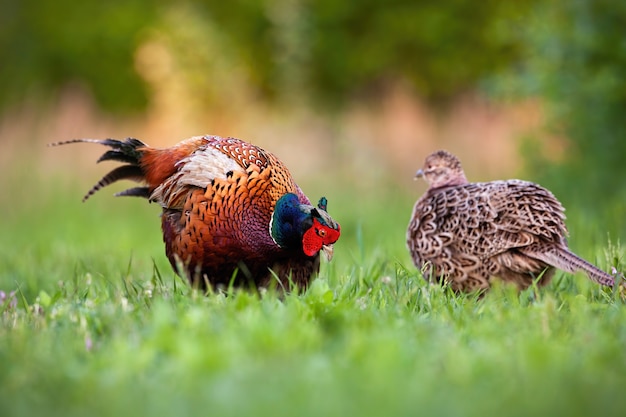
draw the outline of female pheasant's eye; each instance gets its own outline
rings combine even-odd
[[[326,230],[322,229],[318,229],[318,235],[321,237],[325,237],[326,235]]]

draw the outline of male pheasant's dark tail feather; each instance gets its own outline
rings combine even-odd
[[[557,268],[567,272],[574,273],[578,271],[582,271],[586,273],[589,279],[601,285],[609,287],[613,287],[615,282],[613,277],[589,262],[581,258],[567,249],[562,247],[555,247],[553,246],[544,251],[523,251],[528,255],[541,260]]]
[[[74,143],[95,143],[110,147],[111,149],[107,151],[98,159],[98,163],[103,161],[112,160],[126,163],[126,165],[119,166],[108,173],[97,183],[88,192],[82,200],[85,201],[96,192],[109,185],[120,180],[127,179],[137,182],[145,182],[145,174],[140,163],[143,153],[141,149],[148,146],[136,138],[128,138],[123,141],[112,139],[97,140],[95,139],[76,139],[68,141],[58,142],[50,144],[49,146],[57,146]],[[149,187],[136,187],[114,194],[117,196],[136,196],[145,198],[149,198]]]

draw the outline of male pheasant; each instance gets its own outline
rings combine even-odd
[[[203,288],[229,285],[267,287],[276,282],[279,289],[304,289],[319,270],[319,254],[321,250],[331,260],[334,245],[340,235],[340,226],[326,211],[326,198],[322,197],[317,207],[313,206],[293,179],[286,166],[274,155],[256,146],[238,139],[213,136],[198,136],[183,141],[173,147],[162,149],[153,148],[134,138],[121,140],[107,139],[103,140],[79,139],[53,144],[58,145],[81,142],[96,143],[110,147],[97,162],[112,160],[126,163],[108,172],[85,196],[83,201],[102,188],[119,180],[130,179],[143,185],[120,192],[116,196],[139,196],[162,205],[161,221],[166,254],[174,270],[188,278],[192,284]]]
[[[516,284],[520,289],[528,288],[536,278],[539,286],[548,283],[556,268],[572,273],[581,270],[592,280],[604,286],[614,286],[614,278],[571,252],[567,247],[564,208],[551,192],[534,183],[518,180],[495,181],[482,183],[469,183],[458,159],[447,151],[437,151],[426,158],[423,168],[417,171],[416,178],[423,177],[430,187],[415,204],[407,232],[407,243],[415,265],[422,270],[427,279],[448,282],[453,290],[467,292],[488,290],[492,276]]]

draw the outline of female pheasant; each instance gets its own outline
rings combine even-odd
[[[340,236],[340,227],[326,211],[326,198],[322,197],[317,207],[313,206],[293,179],[286,167],[276,156],[256,146],[238,139],[213,136],[198,136],[183,141],[173,147],[162,149],[153,148],[134,138],[97,140],[79,139],[58,143],[54,145],[82,142],[97,143],[111,148],[102,155],[98,161],[115,160],[126,164],[109,171],[85,196],[83,201],[102,188],[119,180],[128,179],[144,184],[115,194],[119,196],[136,196],[143,197],[162,206],[161,221],[166,254],[174,270],[188,278],[192,284],[201,287],[229,285],[267,287],[277,279],[279,288],[290,289],[292,284],[298,289],[304,289],[319,270],[319,252],[324,252],[330,261],[334,244]]]
[[[431,280],[446,280],[455,291],[488,290],[491,277],[498,277],[505,281],[515,283],[522,289],[530,286],[535,279],[539,278],[538,285],[546,284],[554,273],[554,267],[569,272],[584,271],[590,279],[604,286],[614,286],[614,278],[571,252],[567,247],[564,208],[551,192],[534,183],[518,180],[496,181],[481,183],[469,183],[457,158],[446,151],[437,151],[426,158],[423,168],[417,171],[416,177],[423,177],[429,185],[428,190],[415,204],[407,232],[407,243],[415,265],[424,271],[425,277]]]

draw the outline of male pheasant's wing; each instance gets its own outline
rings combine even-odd
[[[286,166],[274,155],[254,145],[238,139],[213,136],[202,136],[189,139],[176,146],[182,151],[174,152],[172,147],[166,150],[155,150],[144,158],[149,165],[152,160],[159,161],[173,159],[167,174],[150,181],[154,185],[151,200],[156,201],[166,208],[181,208],[189,192],[199,188],[204,189],[218,183],[230,182],[233,177],[244,176],[248,181],[243,188],[255,191],[259,194],[268,187],[273,204],[286,192],[293,192],[299,195],[302,203],[310,203],[293,179]],[[159,170],[156,172],[164,172],[167,170]]]
[[[191,192],[206,189],[217,181],[225,180],[237,173],[245,172],[244,167],[235,159],[223,153],[212,145],[216,138],[207,136],[202,136],[189,139],[180,143],[176,148],[184,149],[184,152],[174,152],[172,148],[164,150],[156,150],[152,153],[145,156],[146,163],[150,163],[152,159],[159,162],[171,159],[168,170],[159,170],[168,174],[151,181],[154,185],[151,195],[151,201],[157,202],[167,209],[180,210]]]
[[[309,200],[304,194],[293,178],[286,165],[278,158],[273,154],[262,149],[250,143],[234,138],[223,138],[212,137],[209,144],[234,160],[247,171],[253,172],[257,169],[261,172],[267,172],[267,179],[269,187],[268,194],[271,198],[272,210],[276,201],[286,193],[295,193],[302,204],[310,204]]]

